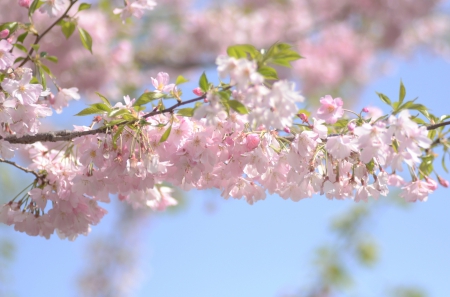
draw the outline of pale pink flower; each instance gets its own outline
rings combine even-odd
[[[429,187],[428,183],[420,180],[416,180],[418,181],[410,182],[409,184],[402,188],[402,191],[399,196],[404,198],[407,202],[416,202],[417,200],[422,201],[427,201],[428,197],[428,195],[432,192],[433,192]]]
[[[339,118],[343,116],[344,112],[343,107],[342,109],[343,103],[343,102],[341,98],[337,98],[333,99],[330,95],[326,95],[326,96],[321,98],[320,100],[321,106],[317,112],[317,116],[321,119],[326,121],[325,122],[329,124],[333,124],[336,123]]]
[[[70,101],[73,99],[78,100],[80,99],[80,95],[78,93],[78,88],[71,88],[69,89],[61,89],[55,97],[50,102],[51,107],[53,107],[58,114],[62,113],[62,109],[68,106]]]
[[[43,3],[39,10],[42,13],[47,13],[50,17],[54,17],[58,15],[62,10],[68,6],[68,1],[66,0],[41,0],[42,4]]]
[[[126,6],[123,8],[115,8],[113,11],[114,14],[120,14],[123,21],[125,24],[125,20],[130,17],[133,16],[139,19],[143,16],[145,10],[153,10],[157,3],[151,0],[127,0],[126,2]]]
[[[15,98],[22,104],[31,104],[36,102],[42,91],[42,86],[38,84],[29,84],[32,78],[32,72],[27,72],[23,74],[23,75],[20,81],[13,80],[11,79],[5,78],[2,84],[3,89],[8,92],[11,96]]]
[[[0,40],[0,70],[4,70],[10,67],[12,64],[14,60],[14,56],[10,51],[12,48],[12,44],[10,43],[6,40]]]
[[[153,86],[158,90],[156,91],[168,93],[174,90],[175,84],[168,84],[169,82],[169,74],[164,72],[159,72],[156,78],[151,77],[151,79]]]
[[[345,135],[339,135],[341,136],[336,136],[328,137],[326,145],[326,150],[334,157],[339,159],[343,159],[349,157],[352,151],[357,152],[358,150],[357,146],[356,145],[352,140],[351,136]]]

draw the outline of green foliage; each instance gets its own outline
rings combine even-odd
[[[146,104],[152,101],[165,97],[165,96],[163,93],[159,92],[144,92],[135,102],[133,105],[134,106],[141,106]]]
[[[199,80],[199,86],[204,93],[208,92],[209,88],[209,83],[207,78],[205,72],[203,72]]]
[[[39,0],[34,0],[30,6],[28,15],[31,17],[34,12],[44,3]]]
[[[183,116],[188,117],[192,117],[194,113],[195,109],[193,108],[182,108],[184,109],[179,109],[177,112],[177,114]]]
[[[230,100],[229,99],[228,104],[232,109],[240,114],[248,114],[248,111],[246,107],[240,102],[236,100]]]
[[[60,20],[59,24],[61,27],[62,32],[66,38],[67,39],[72,35],[76,28],[76,26],[75,22],[71,21]]]
[[[179,75],[176,80],[175,84],[177,85],[181,85],[180,84],[188,82],[189,80],[187,79],[181,75]]]
[[[90,51],[92,54],[92,38],[89,33],[85,30],[81,28],[78,28],[80,36],[81,41],[84,47]]]
[[[104,103],[97,103],[90,105],[88,108],[84,109],[75,115],[76,116],[80,116],[96,114],[100,114],[107,113],[111,111],[111,107]]]
[[[78,9],[78,11],[80,11],[88,9],[91,7],[91,4],[85,3],[81,3]]]
[[[8,23],[4,23],[0,24],[0,31],[7,29],[9,30],[9,36],[11,36],[19,27],[19,23],[17,22],[6,22]]]

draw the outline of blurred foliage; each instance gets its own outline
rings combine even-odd
[[[371,235],[369,225],[374,226],[370,222],[372,217],[387,207],[405,207],[409,205],[402,202],[396,193],[391,193],[389,199],[384,199],[368,203],[355,205],[342,214],[331,220],[329,228],[332,235],[332,241],[316,248],[312,269],[312,273],[315,277],[313,284],[307,284],[307,289],[303,289],[298,294],[290,295],[285,295],[282,297],[321,297],[344,296],[357,293],[355,296],[362,296],[353,290],[358,282],[356,270],[362,268],[369,269],[374,267],[380,259],[380,254],[377,241]],[[405,286],[401,286],[388,290],[388,296],[397,297],[424,297],[428,295],[422,290],[417,288]]]

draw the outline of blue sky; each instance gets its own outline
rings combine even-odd
[[[142,281],[135,292],[135,297],[204,296],[226,297],[233,296],[277,296],[283,293],[296,292],[305,287],[313,280],[313,256],[314,248],[332,239],[328,228],[330,219],[354,205],[349,201],[330,201],[320,196],[298,202],[286,201],[276,196],[272,196],[251,206],[240,200],[223,200],[217,191],[199,192],[191,191],[187,195],[188,202],[183,210],[173,214],[158,214],[152,217],[143,229],[140,262]],[[343,292],[341,296],[384,296],[387,288],[396,285],[413,285],[423,288],[432,296],[450,296],[449,278],[450,274],[450,222],[448,213],[450,209],[450,190],[441,188],[429,197],[429,202],[412,204],[407,210],[391,207],[383,210],[370,219],[369,229],[380,245],[381,260],[372,270],[355,268],[356,287],[351,291]],[[99,226],[95,226],[88,237],[79,237],[75,242],[61,241],[55,236],[50,240],[31,237],[15,232],[9,228],[0,228],[1,232],[11,237],[16,244],[17,253],[8,273],[8,288],[18,296],[77,296],[76,278],[86,264],[85,250],[90,240],[110,230],[116,216],[115,206],[105,206],[110,212]],[[382,104],[374,92],[382,92],[389,96],[397,98],[400,78],[406,86],[408,99],[419,97],[418,102],[427,105],[436,114],[450,114],[450,65],[440,58],[418,53],[411,61],[395,63],[398,67],[389,74],[376,80],[365,88],[359,107]],[[437,170],[444,178],[450,178],[442,169]],[[207,210],[212,203],[215,209],[213,213]],[[82,109],[84,105],[80,104],[74,108]],[[67,111],[65,117],[76,112]]]

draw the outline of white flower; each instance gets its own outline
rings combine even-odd
[[[40,10],[41,13],[47,13],[50,17],[54,17],[58,15],[67,5],[68,4],[67,0],[41,0],[42,4],[43,3],[39,10]]]
[[[0,70],[4,70],[11,66],[14,60],[14,56],[13,54],[9,52],[12,48],[12,44],[5,40],[0,40]]]
[[[27,105],[35,103],[38,99],[43,89],[42,85],[36,84],[29,84],[32,78],[31,72],[25,72],[22,77],[20,81],[13,80],[11,79],[5,78],[2,84],[3,89],[8,92],[11,96],[15,98],[22,104]]]

